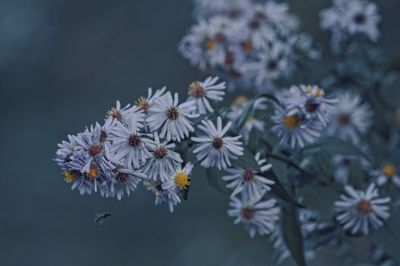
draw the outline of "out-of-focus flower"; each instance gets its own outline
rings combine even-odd
[[[398,168],[392,163],[386,163],[382,165],[380,169],[378,169],[371,171],[371,175],[375,177],[377,185],[381,186],[387,183],[388,182],[390,182],[399,188],[400,188],[400,176]]]
[[[293,85],[290,89],[292,96],[288,99],[287,103],[289,109],[294,109],[299,108],[310,118],[315,118],[322,123],[324,127],[327,125],[336,110],[336,105],[338,102],[338,100],[334,98],[325,96],[324,90],[323,90],[317,86],[310,86],[301,85],[298,87]]]
[[[350,230],[352,234],[361,233],[365,235],[369,233],[370,227],[377,228],[383,225],[383,221],[389,218],[389,207],[386,205],[390,202],[390,198],[378,198],[378,192],[373,182],[365,192],[357,190],[350,186],[345,186],[345,190],[346,194],[341,194],[341,200],[335,202],[335,209],[337,213],[336,218],[345,230]]]
[[[332,46],[336,51],[340,43],[347,38],[348,35],[361,34],[365,34],[370,40],[375,41],[378,39],[380,34],[378,28],[378,23],[380,22],[380,18],[376,4],[368,0],[333,0],[333,6],[320,12],[321,24],[321,28],[332,31]]]
[[[272,119],[275,124],[272,128],[272,130],[279,137],[282,144],[287,145],[293,148],[298,147],[296,146],[303,147],[307,143],[311,143],[317,139],[320,135],[320,132],[322,128],[321,124],[314,120],[308,120],[305,116],[299,109],[289,110],[280,106],[276,105],[275,109],[275,113]]]
[[[276,199],[271,199],[264,201],[260,201],[260,199],[250,201],[236,198],[237,197],[232,197],[230,201],[230,210],[228,210],[228,215],[235,218],[234,223],[236,224],[243,223],[251,238],[253,238],[256,234],[263,235],[271,233],[274,228],[276,223],[279,219],[280,209],[276,205]]]
[[[189,119],[197,117],[200,115],[194,112],[196,108],[194,101],[189,101],[179,104],[178,94],[174,93],[174,99],[169,91],[164,97],[160,98],[154,103],[150,109],[149,117],[147,119],[148,124],[153,131],[160,129],[160,137],[162,138],[166,137],[168,141],[169,140],[175,140],[180,141],[186,137],[188,137],[190,132],[194,131],[191,120]]]
[[[203,120],[200,126],[198,126],[201,131],[203,131],[203,135],[191,138],[193,141],[198,143],[193,151],[197,156],[197,160],[202,161],[201,165],[207,168],[215,166],[219,169],[225,169],[231,165],[230,159],[237,159],[238,157],[243,155],[243,151],[242,142],[239,140],[242,136],[229,137],[225,136],[233,123],[229,122],[223,128],[221,117],[217,117],[217,127],[209,120]]]
[[[362,99],[358,94],[349,91],[345,91],[338,94],[337,98],[339,101],[336,106],[337,106],[337,111],[332,118],[327,129],[328,134],[334,136],[338,137],[345,140],[348,140],[358,145],[361,135],[367,132],[372,124],[372,111],[368,103],[362,103]]]

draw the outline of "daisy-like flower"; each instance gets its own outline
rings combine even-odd
[[[346,91],[341,93],[336,97],[339,101],[336,106],[337,106],[337,110],[331,120],[327,129],[328,134],[339,137],[339,138],[350,141],[356,144],[358,144],[360,140],[360,134],[366,133],[369,129],[372,124],[372,117],[373,113],[368,103],[363,103],[361,98],[357,93]]]
[[[234,223],[236,224],[243,223],[251,238],[253,238],[256,234],[263,235],[271,233],[275,227],[275,225],[279,219],[280,209],[274,205],[276,205],[276,199],[270,199],[265,201],[255,200],[250,201],[246,200],[241,200],[235,197],[232,197],[229,204],[231,209],[228,211],[228,215],[235,218]]]
[[[287,103],[289,109],[294,109],[299,108],[310,118],[316,118],[322,123],[324,127],[328,124],[333,114],[335,113],[336,109],[335,105],[338,103],[338,99],[326,97],[323,90],[317,86],[310,86],[300,85],[299,87],[293,86],[289,89],[292,96],[288,99]]]
[[[253,75],[256,86],[267,85],[274,81],[287,76],[291,73],[293,66],[292,67],[291,52],[290,47],[282,43],[278,42],[274,42],[274,44],[263,53],[259,55],[259,57],[257,61],[249,63],[245,66],[243,71],[248,73],[248,75]]]
[[[334,48],[348,35],[360,34],[364,34],[369,37],[370,40],[375,41],[378,39],[380,34],[378,28],[378,23],[380,22],[380,18],[376,4],[367,0],[333,0],[333,6],[321,11],[320,15],[321,21],[321,28],[324,29],[331,30],[333,34],[332,39],[332,44]]]
[[[374,183],[372,183],[365,192],[357,190],[350,186],[345,186],[345,190],[346,194],[341,194],[341,200],[335,202],[335,210],[337,214],[336,218],[341,225],[342,223],[344,230],[350,230],[352,234],[361,233],[365,235],[369,233],[370,227],[377,228],[383,225],[383,221],[387,220],[390,216],[389,211],[389,207],[386,205],[390,202],[390,198],[378,198],[379,195]]]
[[[188,101],[195,101],[197,108],[197,113],[204,114],[208,112],[212,113],[214,111],[209,101],[222,101],[225,94],[225,89],[226,87],[224,82],[217,84],[219,77],[209,77],[203,82],[199,82],[201,81],[194,82],[189,85],[189,93],[188,91],[189,96]]]
[[[243,136],[244,141],[247,143],[249,140],[251,131],[254,129],[263,132],[265,126],[265,122],[255,117],[254,114],[250,114],[244,125],[239,133]],[[227,117],[233,122],[237,120],[241,115],[244,109],[249,102],[248,97],[241,95],[236,98],[234,102],[231,106],[232,111],[227,114]],[[265,98],[257,98],[253,105],[253,112],[259,111],[267,109],[266,100]]]
[[[97,192],[106,179],[106,178],[112,170],[108,169],[103,169],[97,161],[98,159],[91,160],[88,165],[88,155],[83,152],[78,153],[80,154],[75,155],[73,159],[69,164],[69,170],[64,172],[65,178],[66,183],[72,183],[72,190],[78,189],[81,195],[86,194],[91,194],[92,191]]]
[[[135,103],[138,109],[142,110],[144,113],[145,114],[147,115],[149,110],[154,103],[156,101],[161,98],[165,95],[166,87],[164,87],[160,89],[155,91],[153,95],[153,90],[152,88],[148,88],[148,95],[145,99],[145,97],[139,97]]]
[[[311,143],[317,139],[320,135],[321,128],[321,124],[317,121],[313,120],[307,120],[304,114],[300,110],[296,109],[292,110],[288,110],[277,105],[275,105],[275,113],[272,119],[275,124],[272,128],[272,131],[275,132],[280,139],[281,144],[290,145],[293,149],[297,146],[303,147],[307,143]]]
[[[161,142],[157,133],[154,133],[154,141],[151,141],[148,146],[151,156],[144,167],[143,171],[147,176],[147,178],[154,181],[159,179],[164,182],[169,179],[172,174],[176,173],[180,165],[183,161],[178,153],[174,152],[175,144],[173,143],[168,143],[168,141]]]
[[[177,190],[173,188],[162,188],[165,187],[164,182],[160,180],[145,180],[144,183],[147,189],[155,194],[155,205],[159,205],[163,203],[167,203],[169,208],[170,212],[173,212],[175,206],[181,202],[181,200],[178,194],[177,195]]]
[[[139,171],[120,167],[116,167],[118,168],[114,169],[104,182],[101,187],[101,191],[103,196],[108,197],[112,197],[116,196],[120,200],[124,196],[125,192],[128,197],[131,191],[132,192],[136,190],[137,186],[144,177],[145,179],[145,175]]]
[[[86,164],[81,166],[83,168],[89,168],[93,161],[94,161],[98,164],[104,172],[106,172],[113,169],[114,167],[113,163],[110,160],[106,151],[107,146],[104,143],[104,137],[103,130],[100,124],[96,123],[96,125],[90,127],[90,129],[86,128],[84,132],[78,135],[75,139],[76,143],[80,146],[80,151],[88,156],[76,155],[81,159],[83,158],[87,159]],[[71,159],[74,160],[74,158]]]
[[[72,135],[68,135],[68,140],[66,141],[62,141],[62,142],[58,144],[58,148],[56,152],[56,155],[54,160],[57,164],[62,170],[67,170],[68,168],[67,164],[71,161],[71,157],[78,151],[82,148],[77,144],[76,140],[77,136]]]
[[[195,131],[190,120],[199,116],[200,114],[194,113],[196,106],[194,101],[189,101],[179,104],[178,94],[175,92],[174,99],[169,91],[164,97],[158,99],[155,103],[150,109],[150,114],[147,120],[150,127],[153,131],[161,129],[160,136],[162,138],[166,137],[168,141],[169,140],[175,140],[180,141],[185,138],[189,136],[189,133]]]
[[[132,106],[129,104],[122,108],[121,109],[121,104],[119,100],[116,101],[116,106],[111,108],[107,113],[106,118],[107,119],[111,119],[116,120],[122,123],[125,123],[132,119],[138,123],[138,127],[143,127],[144,117],[145,116],[144,112],[137,107],[136,106]]]
[[[188,189],[191,183],[191,173],[193,168],[193,164],[191,163],[187,163],[183,169],[181,168],[183,167],[179,166],[176,172],[167,181],[163,183],[163,187],[164,189],[168,189],[187,190]]]
[[[377,185],[381,186],[387,183],[387,182],[391,182],[392,183],[399,188],[400,188],[400,176],[398,167],[397,167],[392,163],[386,163],[382,165],[380,169],[372,170],[371,175],[375,177]]]
[[[149,143],[152,141],[144,136],[146,135],[139,133],[138,123],[131,119],[124,124],[117,122],[112,132],[111,140],[113,144],[110,150],[113,159],[128,168],[133,167],[137,169],[142,166],[151,155],[148,149]]]
[[[217,127],[209,120],[203,120],[198,127],[204,134],[198,137],[192,137],[193,141],[198,143],[193,151],[197,156],[197,160],[202,161],[201,165],[207,168],[215,166],[219,169],[225,169],[231,165],[230,159],[237,159],[238,157],[243,155],[243,150],[242,143],[240,140],[241,136],[229,137],[225,136],[232,124],[230,121],[224,128],[222,125],[222,121],[221,117],[217,117]]]
[[[254,199],[260,199],[266,192],[270,190],[270,186],[274,184],[274,182],[261,175],[260,173],[264,173],[272,167],[272,165],[267,163],[266,159],[261,159],[260,153],[255,154],[255,159],[258,163],[259,169],[246,168],[246,169],[237,167],[229,168],[225,170],[228,174],[228,175],[221,178],[225,181],[228,182],[227,187],[234,190],[231,195],[233,197],[240,193],[241,193],[242,198],[251,200]]]

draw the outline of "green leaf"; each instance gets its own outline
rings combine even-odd
[[[306,156],[321,152],[322,151],[328,152],[332,154],[349,155],[353,155],[363,157],[369,161],[373,160],[365,153],[362,150],[350,143],[337,138],[328,136],[323,136],[325,137],[320,137],[317,141],[303,148],[302,153]]]
[[[255,100],[256,99],[253,99],[249,101],[244,108],[241,115],[240,116],[233,124],[232,130],[238,132],[241,130],[248,119],[253,113],[253,108]]]
[[[383,226],[375,230],[370,233],[369,237],[373,243],[379,246],[382,246],[385,252],[391,256],[398,263],[400,263],[400,250],[399,246],[400,240],[400,232],[399,228],[400,220],[400,213],[396,212],[393,212],[392,216],[385,222]]]
[[[287,191],[279,179],[273,171],[269,171],[261,175],[273,181],[274,181],[274,185],[271,186],[271,192],[275,194],[277,197],[290,204],[296,207],[301,208],[305,208],[305,206],[297,202]]]
[[[302,266],[306,266],[306,263],[304,255],[303,240],[302,234],[300,226],[299,221],[297,210],[293,205],[289,204],[284,204],[282,210],[282,230],[284,239],[289,250],[291,254],[297,265]]]
[[[223,180],[222,179],[223,173],[215,168],[208,168],[206,171],[207,180],[210,185],[219,192],[224,194],[228,194],[230,193],[226,187]]]

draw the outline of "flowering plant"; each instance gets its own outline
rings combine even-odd
[[[299,31],[299,19],[290,12],[287,4],[270,1],[236,0],[195,0],[195,22],[179,45],[180,52],[190,63],[211,75],[203,81],[196,81],[188,85],[188,94],[183,98],[165,88],[154,90],[149,87],[147,97],[141,97],[135,102],[122,107],[119,101],[109,110],[103,123],[96,123],[59,144],[55,160],[64,173],[65,181],[82,194],[98,192],[103,196],[121,198],[130,194],[141,183],[154,194],[156,204],[167,204],[171,213],[177,205],[187,200],[194,167],[205,167],[210,185],[229,196],[229,216],[233,217],[235,224],[243,224],[250,236],[269,235],[277,254],[273,263],[278,264],[291,256],[298,265],[304,265],[327,245],[338,245],[341,256],[351,263],[358,261],[351,254],[351,238],[360,238],[374,250],[367,259],[372,263],[394,263],[400,261],[395,243],[400,240],[400,231],[395,227],[400,220],[398,189],[400,185],[400,178],[397,152],[400,144],[398,130],[399,114],[391,101],[383,96],[393,94],[396,83],[399,79],[399,64],[384,59],[383,54],[373,42],[378,41],[380,16],[376,4],[367,0],[333,0],[332,6],[320,12],[321,28],[332,33],[331,43],[326,52],[308,35]],[[226,89],[234,93],[245,90],[246,96],[238,95],[230,107],[223,106]],[[324,60],[332,60],[331,64],[323,64]]]

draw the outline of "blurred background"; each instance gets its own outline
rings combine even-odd
[[[178,206],[174,214],[170,214],[166,206],[154,207],[154,196],[141,187],[130,197],[122,200],[104,199],[97,195],[81,197],[77,191],[71,192],[53,159],[57,143],[66,138],[67,134],[82,131],[85,126],[103,119],[106,111],[119,99],[125,104],[134,102],[137,97],[147,93],[147,87],[159,88],[165,85],[170,89],[185,93],[189,82],[205,77],[198,70],[190,66],[177,52],[177,45],[192,23],[192,3],[186,0],[121,0],[117,1],[97,0],[0,0],[0,97],[3,120],[0,133],[0,251],[1,265],[247,265],[269,265],[271,258],[271,247],[267,238],[250,239],[241,226],[235,226],[226,214],[229,199],[208,185],[203,172],[199,171],[194,175],[188,201]],[[398,33],[400,2],[396,0],[377,0],[383,18],[381,43],[386,53],[396,59],[399,55],[398,45],[400,37]],[[328,0],[291,0],[291,10],[301,18],[303,28],[323,43],[328,43],[328,34],[319,32],[318,11],[330,5]],[[332,255],[331,250],[326,250],[311,265],[341,265]],[[101,227],[92,221],[96,212],[112,211],[113,216]],[[289,260],[286,265],[294,265]]]

